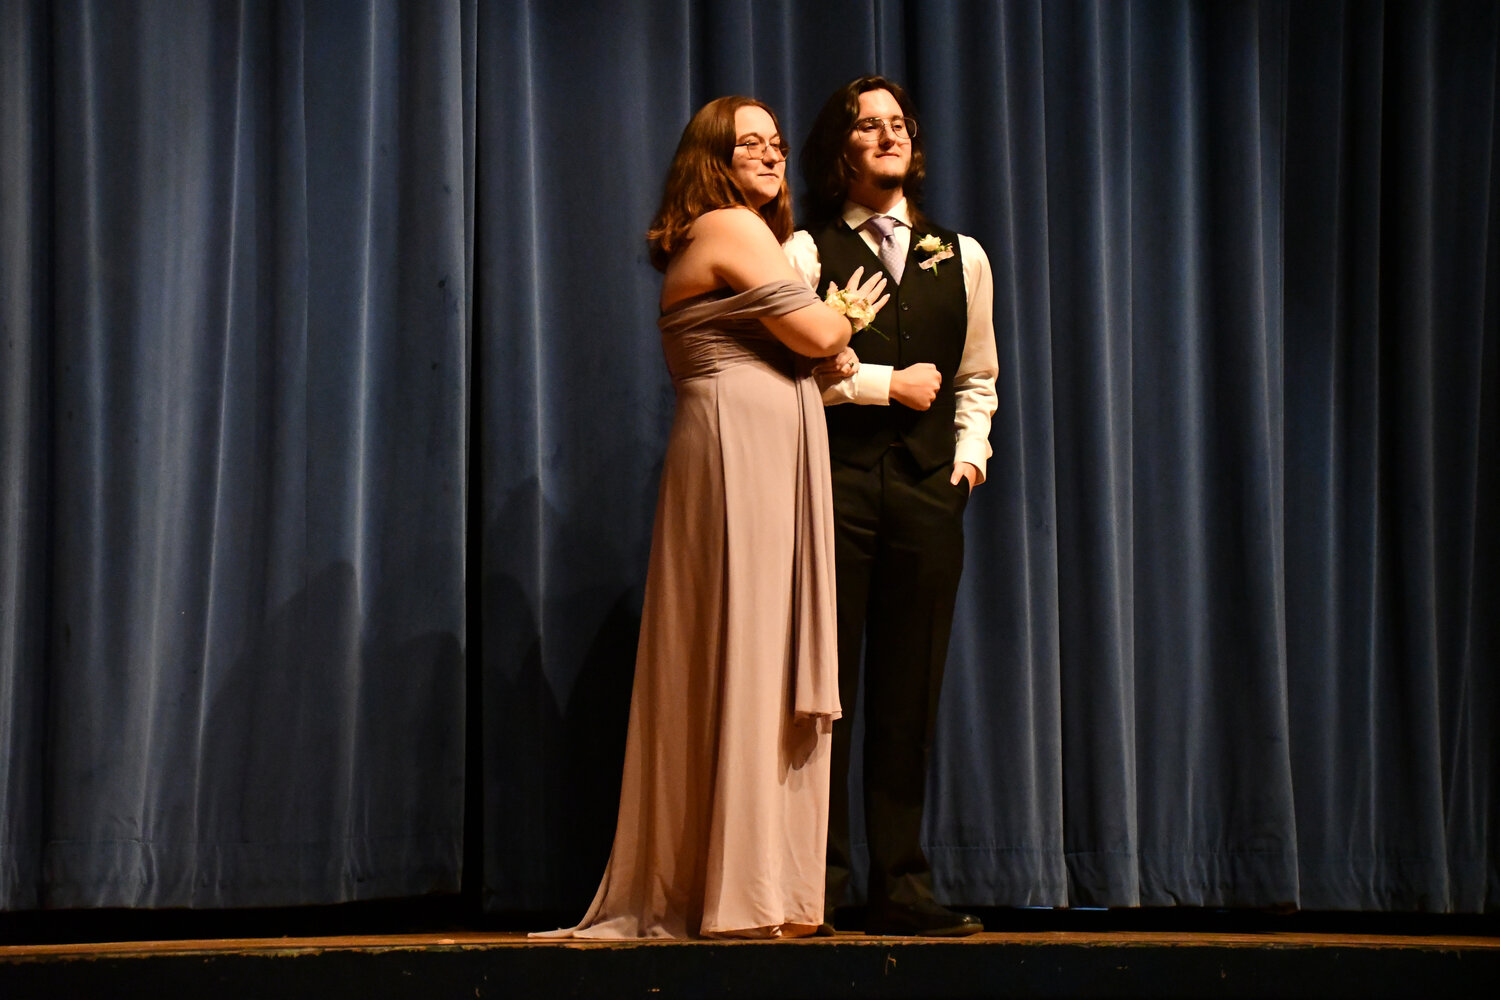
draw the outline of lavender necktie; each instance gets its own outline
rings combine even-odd
[[[894,283],[900,283],[905,261],[894,235],[896,220],[888,215],[873,216],[867,220],[866,226],[879,237],[878,257]]]

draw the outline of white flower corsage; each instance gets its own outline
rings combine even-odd
[[[848,319],[855,332],[868,328],[878,334],[879,330],[870,325],[875,315],[872,305],[867,299],[848,289],[838,287],[836,283],[831,282],[824,300],[825,304]]]
[[[938,263],[954,256],[954,250],[952,245],[943,241],[936,234],[929,234],[922,237],[917,243],[917,249],[929,255],[926,259],[919,262],[919,267],[926,269],[935,269]]]

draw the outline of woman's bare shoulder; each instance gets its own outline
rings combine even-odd
[[[689,233],[695,237],[720,235],[725,236],[755,236],[761,231],[769,232],[769,228],[761,216],[746,206],[730,206],[709,211],[697,217],[690,226]]]
[[[685,285],[727,285],[739,292],[792,274],[780,246],[770,228],[759,214],[748,208],[731,207],[712,211],[696,218],[689,232],[691,240],[677,264]]]

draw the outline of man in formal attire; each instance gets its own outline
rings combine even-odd
[[[899,85],[879,77],[862,77],[832,94],[814,123],[802,156],[807,202],[806,225],[784,247],[795,269],[815,288],[844,284],[857,268],[885,270],[890,301],[849,346],[858,356],[857,372],[845,378],[833,364],[826,365],[824,398],[830,442],[835,520],[840,697],[846,714],[834,729],[825,933],[832,933],[834,908],[849,901],[850,859],[848,780],[852,722],[864,654],[863,802],[870,858],[865,931],[874,934],[966,935],[983,929],[977,917],[949,910],[935,899],[930,866],[919,841],[929,756],[963,555],[962,515],[971,490],[984,481],[997,372],[990,263],[977,241],[925,220],[918,208],[925,169],[922,141],[910,100]]]

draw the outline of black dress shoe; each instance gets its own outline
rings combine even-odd
[[[951,910],[933,901],[924,901],[914,905],[890,904],[872,910],[866,922],[866,934],[881,936],[912,936],[955,937],[971,935],[983,931],[982,922],[975,916]]]

